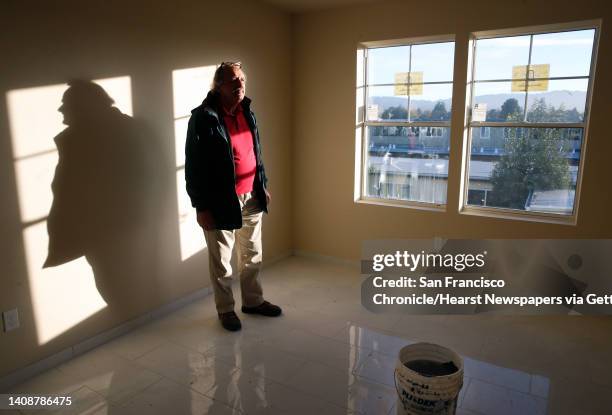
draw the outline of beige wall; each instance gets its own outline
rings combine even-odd
[[[355,259],[360,258],[362,240],[382,238],[425,238],[434,236],[464,238],[608,238],[612,236],[612,220],[609,214],[612,198],[609,187],[611,146],[609,121],[611,107],[609,98],[612,93],[612,36],[608,26],[611,10],[604,1],[569,2],[524,0],[510,3],[506,2],[441,0],[436,2],[386,1],[340,9],[304,14],[296,17],[294,27],[294,178],[293,182],[294,208],[294,249],[323,255]],[[588,144],[584,160],[586,165],[577,227],[468,216],[458,214],[461,147],[465,88],[468,32],[592,19],[603,18]],[[435,212],[403,208],[357,204],[353,202],[355,130],[355,84],[356,46],[360,42],[436,35],[455,34],[457,51],[454,78],[457,82],[454,89],[448,207],[446,212]]]
[[[181,182],[177,189],[174,132],[172,70],[213,65],[223,60],[241,59],[250,78],[246,94],[252,97],[260,125],[263,149],[273,198],[270,214],[265,218],[264,231],[265,259],[284,255],[291,250],[291,150],[290,65],[291,17],[275,8],[247,1],[224,3],[209,1],[107,1],[98,0],[29,3],[3,2],[1,16],[0,123],[0,259],[1,267],[0,310],[19,308],[21,329],[0,334],[0,376],[54,353],[167,302],[209,285],[205,250],[183,261],[180,253],[177,202],[177,192],[185,192]],[[83,275],[69,275],[69,265],[41,270],[40,253],[26,243],[30,229],[38,229],[40,237],[46,235],[45,217],[32,223],[24,219],[15,156],[16,138],[11,135],[7,94],[11,91],[64,84],[72,78],[103,79],[126,76],[130,78],[134,120],[140,131],[145,131],[143,147],[117,141],[118,137],[108,137],[111,147],[92,142],[81,148],[92,161],[99,162],[93,154],[113,154],[133,157],[132,167],[117,166],[114,160],[102,160],[107,169],[97,177],[88,176],[86,164],[69,179],[74,190],[63,210],[76,212],[84,221],[79,224],[64,218],[63,229],[68,232],[99,223],[98,218],[109,214],[99,206],[79,206],[83,199],[79,189],[91,196],[91,186],[116,186],[122,188],[109,203],[118,221],[125,221],[119,229],[97,230],[89,249],[99,261],[94,270],[96,282],[112,302],[47,339],[41,339],[41,327],[58,309],[44,309],[45,305],[59,300],[77,315],[81,312],[79,301],[87,300],[85,292],[73,284],[68,292],[55,292],[65,277],[75,278],[77,283],[91,286],[93,275],[84,262]],[[27,140],[53,146],[55,133],[29,124],[28,129],[36,133]],[[37,185],[36,169],[27,170],[20,174]],[[29,160],[43,160],[47,156],[34,154]],[[125,192],[126,180],[132,187]],[[133,166],[147,166],[145,171]],[[207,91],[200,90],[201,99]]]

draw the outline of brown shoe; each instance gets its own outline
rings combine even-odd
[[[265,301],[258,306],[254,307],[248,307],[242,306],[242,312],[248,314],[257,314],[270,317],[275,317],[281,315],[282,311],[280,307],[272,304],[267,301]]]
[[[237,331],[241,329],[241,324],[240,320],[234,311],[223,313],[219,313],[219,318],[223,327],[227,330],[232,331]]]

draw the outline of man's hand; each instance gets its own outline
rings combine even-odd
[[[271,196],[268,190],[266,189],[264,189],[266,197],[266,204],[269,205],[271,200]]]
[[[215,223],[214,219],[210,210],[204,210],[206,211],[201,211],[197,212],[197,221],[200,226],[205,230],[209,231],[215,229]]]

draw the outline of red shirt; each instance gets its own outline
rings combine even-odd
[[[229,134],[233,152],[236,180],[236,193],[239,195],[253,191],[254,178],[256,173],[256,159],[254,149],[253,136],[243,112],[242,106],[239,104],[233,116],[224,111],[223,116],[224,122]]]

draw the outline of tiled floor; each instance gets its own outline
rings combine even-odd
[[[284,316],[274,319],[240,314],[244,329],[236,333],[224,332],[217,320],[211,296],[111,342],[14,388],[12,392],[71,394],[75,403],[71,409],[54,413],[99,415],[150,414],[317,414],[395,414],[396,396],[393,380],[393,370],[399,349],[414,341],[430,341],[452,348],[464,357],[465,375],[457,415],[612,414],[612,319],[604,317],[509,317],[486,315],[462,316],[426,316],[373,314],[360,307],[360,273],[354,268],[301,257],[291,257],[264,270],[262,278],[266,298],[284,307]]]

